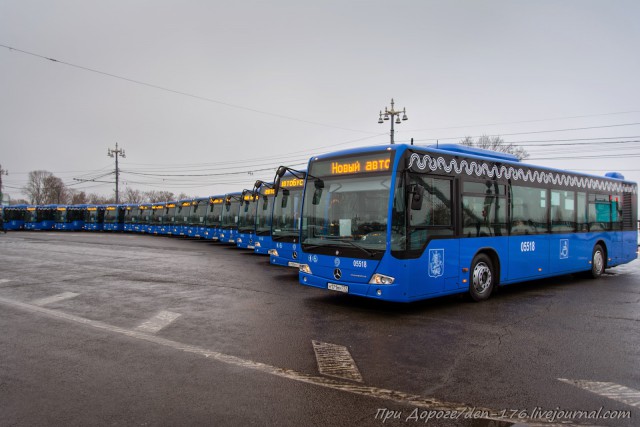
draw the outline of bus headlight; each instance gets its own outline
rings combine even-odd
[[[384,285],[388,285],[393,284],[395,278],[388,276],[380,274],[374,274],[371,279],[369,283],[370,284]]]
[[[278,251],[275,249],[269,249],[268,252],[269,255],[278,256],[279,256]]]
[[[303,273],[310,274],[312,274],[312,272],[309,265],[307,264],[300,264],[299,267],[299,271]]]

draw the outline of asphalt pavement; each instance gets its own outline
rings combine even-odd
[[[418,425],[504,426],[514,424],[635,426],[640,420],[640,261],[609,270],[598,280],[579,279],[571,275],[504,287],[484,303],[474,303],[461,295],[408,304],[390,304],[299,286],[296,270],[268,265],[268,258],[229,246],[188,239],[111,233],[11,232],[0,238],[0,425],[319,425]]]

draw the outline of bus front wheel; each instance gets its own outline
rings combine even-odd
[[[473,260],[470,275],[470,279],[469,292],[472,299],[478,302],[488,299],[494,287],[495,277],[492,260],[485,254],[478,254]]]
[[[600,244],[596,244],[593,250],[592,256],[591,269],[589,276],[592,278],[597,278],[601,276],[604,272],[606,264],[605,254],[604,250]]]

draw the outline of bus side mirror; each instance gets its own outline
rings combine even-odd
[[[288,169],[284,166],[281,166],[277,169],[276,174],[279,178],[282,178],[286,172],[287,170]]]
[[[313,205],[318,205],[320,202],[320,200],[324,186],[324,181],[320,180],[321,179],[316,179],[314,183],[315,188],[313,197],[312,202]]]
[[[289,190],[285,189],[283,189],[282,196],[281,208],[286,208],[287,206],[289,194]]]
[[[422,207],[422,203],[424,196],[424,192],[425,190],[423,186],[416,184],[412,186],[410,193],[411,195],[411,210],[420,210]]]

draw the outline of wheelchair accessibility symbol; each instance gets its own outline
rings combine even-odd
[[[560,251],[559,255],[560,259],[567,259],[569,256],[569,240],[567,239],[561,239],[560,242]]]

